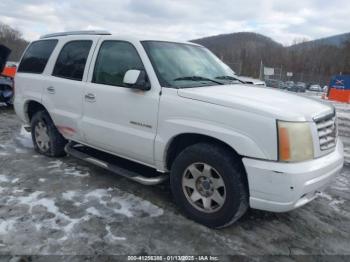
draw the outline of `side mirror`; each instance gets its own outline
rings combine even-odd
[[[143,90],[145,91],[150,90],[150,86],[151,88],[146,72],[143,70],[128,70],[125,74],[123,80],[123,82],[127,87],[135,89]]]

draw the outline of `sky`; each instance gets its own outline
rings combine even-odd
[[[7,24],[21,31],[25,39],[34,40],[43,34],[63,31],[103,29],[115,34],[130,35],[141,37],[184,41],[209,36],[237,32],[255,32],[263,34],[285,45],[291,45],[295,39],[306,39],[310,40],[347,32],[350,32],[350,0],[292,0],[179,0],[0,0],[0,22]]]

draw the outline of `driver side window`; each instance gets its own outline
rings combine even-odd
[[[103,42],[100,48],[96,61],[92,81],[94,83],[117,86],[126,87],[123,83],[123,79],[126,72],[131,69],[144,70],[142,62],[134,46],[128,42],[120,41],[113,41],[109,40]]]

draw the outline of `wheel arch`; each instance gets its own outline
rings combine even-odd
[[[247,189],[248,194],[249,192],[249,188],[248,177],[242,160],[243,156],[240,155],[232,146],[227,143],[212,136],[208,135],[201,134],[195,133],[183,133],[179,134],[172,138],[168,145],[166,150],[165,163],[167,170],[170,170],[172,164],[178,155],[186,148],[192,145],[199,143],[206,143],[211,144],[218,145],[224,148],[229,153],[231,157],[239,161],[239,165],[243,173],[244,184]]]
[[[171,140],[168,144],[166,151],[165,161],[167,169],[170,169],[171,165],[179,153],[189,146],[193,145],[197,143],[204,142],[215,144],[218,144],[225,148],[233,153],[233,155],[238,157],[241,158],[241,157],[237,152],[236,150],[226,143],[218,139],[211,136],[202,134],[194,133],[183,133],[177,135],[171,139]]]
[[[31,120],[35,113],[39,111],[44,111],[48,112],[48,111],[43,104],[35,100],[28,100],[25,104],[25,116],[28,122],[30,123]]]

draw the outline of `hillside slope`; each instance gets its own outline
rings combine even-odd
[[[331,46],[340,48],[343,47],[346,42],[350,41],[350,33],[343,33],[345,34],[341,34],[323,38],[318,39],[301,43],[296,44],[289,47],[290,48],[292,49],[304,47],[309,48],[313,47],[326,46]]]
[[[226,34],[197,39],[191,41],[202,45],[208,48],[229,65],[238,73],[252,75],[257,77],[259,75],[260,67],[260,62],[263,61],[267,64],[279,64],[284,52],[284,47],[279,43],[266,36],[260,34],[248,32],[240,32],[238,33]]]
[[[285,47],[279,43],[270,38],[260,34],[247,32],[242,32],[230,34],[220,35],[191,40],[208,48],[213,52],[234,70],[237,74],[259,77],[261,60],[265,66],[278,68],[282,68],[281,77],[284,76],[287,70],[294,73],[293,80],[300,81],[326,83],[331,75],[341,72],[345,73],[350,71],[350,33],[339,35],[302,43],[293,46]]]

